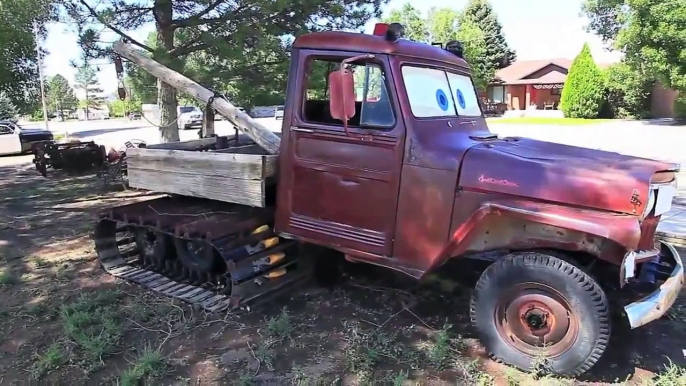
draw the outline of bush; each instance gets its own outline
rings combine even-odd
[[[563,90],[560,103],[560,108],[566,117],[571,118],[597,118],[603,101],[604,93],[604,78],[602,73],[593,60],[588,44],[585,44],[581,52],[574,60],[569,70],[568,75]]]
[[[680,92],[679,95],[674,103],[674,112],[675,118],[680,119],[686,119],[686,92]]]
[[[623,61],[608,68],[605,75],[605,98],[601,114],[602,118],[635,118],[640,119],[649,117],[650,111],[650,94],[654,80],[639,70],[632,68]]]

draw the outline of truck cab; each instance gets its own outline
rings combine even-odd
[[[632,328],[659,318],[673,303],[684,281],[682,260],[672,246],[654,239],[660,216],[670,209],[679,165],[521,138],[499,138],[489,131],[471,75],[459,44],[430,45],[402,39],[401,25],[380,25],[373,35],[342,32],[322,32],[297,37],[293,46],[282,129],[275,227],[281,236],[330,247],[344,254],[349,261],[373,263],[419,278],[452,258],[479,258],[488,255],[492,262],[476,285],[470,316],[484,344],[493,356],[523,369],[531,369],[536,352],[545,351],[556,373],[577,375],[591,367],[606,347],[610,330],[607,298],[597,281],[584,271],[596,261],[613,268],[614,278],[601,278],[628,288],[637,283],[650,285],[623,309]]]

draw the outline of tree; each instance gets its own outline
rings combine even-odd
[[[157,0],[149,4],[131,0],[104,0],[96,2],[87,0],[64,0],[66,11],[81,27],[82,45],[89,53],[107,53],[106,47],[99,44],[98,29],[104,26],[130,41],[134,45],[150,53],[155,60],[177,71],[184,70],[184,62],[189,55],[202,52],[210,58],[230,59],[234,64],[242,62],[245,72],[256,78],[265,67],[282,65],[287,58],[288,45],[282,37],[295,35],[313,31],[339,29],[358,29],[373,17],[379,16],[381,4],[388,0],[341,0],[337,1],[319,0],[272,1],[256,0],[233,1],[213,0]],[[158,95],[162,127],[161,132],[163,141],[178,141],[178,128],[176,122],[177,93],[170,85],[160,84]],[[248,66],[257,47],[263,47],[263,39],[279,41],[279,62],[261,62],[256,68]],[[125,32],[150,22],[155,23],[157,47],[151,47],[132,38]],[[261,85],[270,80],[261,78]]]
[[[609,117],[618,118],[644,118],[648,117],[650,109],[650,94],[654,80],[643,70],[637,70],[631,67],[625,62],[620,62],[608,68],[604,77],[605,81],[606,94],[605,98],[607,105],[605,115]]]
[[[683,0],[586,0],[582,10],[590,20],[589,29],[599,35],[607,42],[613,44],[615,48],[625,53],[626,63],[635,69],[644,68],[650,73],[654,75],[666,86],[686,92],[686,29],[682,26],[686,25],[686,5]]]
[[[456,33],[457,40],[463,43],[464,52],[464,56],[470,67],[474,83],[477,89],[483,91],[493,79],[495,75],[495,69],[488,60],[488,44],[484,33],[478,25],[470,19],[466,18],[460,23]]]
[[[604,88],[604,81],[602,72],[599,69],[593,59],[587,42],[583,47],[582,50],[573,61],[568,73],[561,96],[560,107],[566,117],[573,118],[597,118],[599,113],[603,98]]]
[[[16,107],[11,100],[4,92],[0,92],[0,120],[8,120],[13,119],[17,116],[18,112]]]
[[[494,72],[499,69],[506,67],[516,60],[516,53],[509,48],[502,30],[502,26],[498,20],[494,11],[488,0],[470,0],[464,9],[461,16],[460,23],[464,22],[464,19],[469,19],[479,27],[483,31],[486,50],[484,58]]]
[[[22,113],[27,113],[33,110],[39,101],[38,74],[36,46],[34,27],[34,23],[40,26],[53,17],[53,8],[50,0],[13,0],[9,1],[0,1],[0,92],[3,92]],[[45,31],[41,28],[40,35],[44,35]]]
[[[411,40],[421,42],[429,42],[429,32],[427,28],[426,21],[422,16],[419,10],[413,7],[410,3],[405,3],[400,10],[392,10],[389,15],[383,19],[383,23],[401,23],[405,28],[405,37]]]
[[[99,86],[95,69],[86,63],[78,67],[75,79],[76,81],[76,87],[84,91],[85,95],[82,106],[84,106],[86,114],[86,119],[88,119],[90,109],[99,107],[104,103],[104,99],[102,96],[103,91]]]
[[[59,112],[61,116],[64,110],[69,109],[74,109],[78,106],[78,101],[74,93],[74,91],[66,79],[62,75],[58,74],[47,81],[47,92],[48,108],[54,112]]]

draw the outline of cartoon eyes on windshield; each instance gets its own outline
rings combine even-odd
[[[439,88],[436,92],[436,101],[438,105],[442,111],[448,111],[450,104],[448,98],[445,91]],[[466,101],[464,95],[460,89],[457,89],[455,95],[455,99],[457,103],[461,109],[466,109]]]
[[[449,107],[449,102],[445,92],[441,89],[436,90],[436,100],[438,104],[439,107],[444,111],[448,111]]]

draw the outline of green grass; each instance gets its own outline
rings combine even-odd
[[[151,349],[150,347],[146,347],[136,359],[132,366],[121,375],[119,384],[122,386],[133,386],[141,384],[146,378],[152,378],[162,376],[168,367],[164,356],[160,351]]]
[[[540,117],[539,117],[513,117],[509,118],[488,118],[487,123],[508,124],[517,124],[540,125],[554,125],[571,126],[590,125],[612,121],[611,119],[593,119],[571,118]]]
[[[114,291],[101,292],[96,295],[90,294],[83,294],[73,303],[62,307],[60,311],[65,333],[69,340],[76,343],[83,358],[84,364],[89,369],[95,369],[103,364],[102,358],[113,353],[122,335],[122,324],[117,305],[120,295]]]
[[[2,270],[4,271],[0,271],[0,287],[11,286],[20,283],[20,279],[12,272],[8,270]]]
[[[39,356],[34,364],[32,374],[34,378],[38,378],[46,373],[50,370],[54,369],[60,366],[64,362],[65,356],[63,352],[62,347],[59,343],[54,343],[43,353]]]

